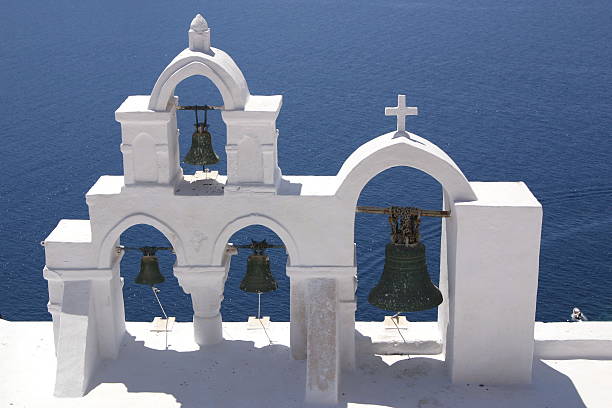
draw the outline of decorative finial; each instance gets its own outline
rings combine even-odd
[[[210,29],[207,22],[201,14],[197,14],[192,21],[190,26],[189,33],[189,50],[197,52],[202,52],[208,54],[212,54],[210,47]]]
[[[418,108],[414,107],[406,107],[406,99],[405,95],[399,94],[398,97],[398,105],[395,107],[385,107],[385,116],[397,116],[397,130],[395,136],[402,136],[409,137],[409,135],[406,131],[405,124],[405,120],[406,116],[418,115]]]
[[[191,23],[190,28],[192,30],[199,33],[202,33],[209,29],[208,24],[204,18],[201,14],[197,14],[194,18]]]

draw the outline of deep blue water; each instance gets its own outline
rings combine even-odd
[[[84,194],[101,174],[121,175],[120,127],[114,120],[114,111],[128,95],[149,94],[161,70],[187,43],[187,26],[196,12],[203,12],[212,29],[212,44],[230,53],[243,71],[253,94],[283,94],[285,103],[278,120],[280,165],[284,174],[334,175],[353,150],[368,140],[395,128],[394,119],[384,117],[384,106],[394,106],[397,93],[407,93],[408,105],[419,106],[419,117],[409,117],[408,128],[444,148],[471,181],[525,181],[544,207],[537,320],[564,321],[575,304],[594,320],[612,320],[612,270],[611,266],[612,198],[611,143],[612,108],[612,3],[606,0],[574,1],[395,1],[377,0],[344,2],[244,1],[171,2],[131,1],[46,2],[5,0],[0,5],[0,135],[2,142],[0,198],[0,313],[9,320],[48,320],[46,284],[41,273],[45,258],[40,243],[61,218],[88,218]],[[359,201],[364,205],[411,205],[438,209],[441,204],[440,187],[434,179],[413,169],[397,168],[381,173],[366,186]],[[358,320],[380,319],[385,313],[368,305],[365,297],[380,275],[388,233],[385,217],[359,214],[356,227],[359,269]],[[150,292],[131,283],[138,269],[138,256],[128,253],[122,262],[127,318],[146,321],[159,314]],[[256,312],[256,297],[237,290],[248,255],[245,251],[233,259],[222,309],[224,320],[242,320]],[[263,311],[274,320],[288,320],[288,280],[284,274],[284,254],[270,250],[274,272],[282,290],[263,296]],[[160,295],[169,313],[183,320],[191,319],[191,303],[170,273],[173,256],[161,256],[166,279]],[[221,98],[206,79],[200,78],[184,81],[177,90],[183,104],[217,104]],[[437,280],[439,221],[424,220],[422,232],[433,280]],[[164,236],[151,228],[135,226],[122,235],[125,245],[164,244]],[[224,130],[219,115],[210,114],[216,151],[223,157],[219,169],[224,169]],[[240,243],[252,238],[279,239],[262,227],[250,227],[237,233],[231,241]],[[180,113],[182,155],[187,151],[192,125],[192,115]],[[428,311],[408,317],[415,320],[434,320],[436,312]]]

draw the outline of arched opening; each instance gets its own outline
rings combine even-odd
[[[157,316],[163,316],[150,286],[135,283],[135,279],[139,272],[142,253],[138,251],[126,250],[123,255],[120,266],[120,274],[123,279],[123,295],[126,321],[151,321]],[[191,299],[183,291],[173,273],[173,266],[176,262],[176,255],[169,251],[157,251],[160,270],[166,281],[155,286],[160,290],[158,294],[168,316],[175,316],[177,321],[191,321],[193,314]],[[164,234],[154,227],[146,224],[136,224],[123,231],[120,237],[120,245],[137,248],[145,246],[152,246],[171,247],[171,244]]]
[[[224,299],[221,306],[221,311],[224,321],[236,321],[243,322],[247,320],[249,316],[256,316],[258,311],[258,295],[254,293],[248,293],[240,290],[240,284],[245,275],[247,268],[247,259],[254,251],[246,249],[238,249],[238,255],[232,256],[230,268],[224,289]],[[278,290],[261,294],[261,316],[269,316],[272,321],[289,321],[289,279],[285,272],[288,256],[285,248],[271,248],[264,251],[270,257],[270,267],[274,278],[278,284]],[[261,225],[250,225],[234,233],[228,241],[235,245],[251,244],[251,240],[259,241],[266,240],[268,244],[276,244],[285,245],[279,236],[269,228]]]
[[[356,320],[365,321],[381,321],[386,316],[392,315],[392,312],[379,309],[368,303],[368,294],[380,279],[385,261],[385,246],[390,240],[390,226],[386,215],[357,213],[355,220],[355,238],[357,255],[358,279]],[[432,177],[425,173],[410,167],[394,167],[378,174],[367,183],[359,195],[358,205],[386,207],[393,206],[407,206],[438,210],[442,209],[442,190],[439,183]],[[426,247],[427,268],[432,282],[439,287],[440,268],[441,218],[421,217],[420,229],[421,241]],[[437,308],[429,310],[407,314],[408,321],[437,321]]]
[[[223,98],[216,85],[208,78],[197,75],[187,78],[177,85],[175,93],[179,98],[179,104],[183,106],[205,105],[214,106],[224,106]],[[205,166],[213,171],[219,171],[219,174],[224,174],[227,167],[227,162],[225,150],[226,139],[226,127],[219,110],[210,110],[206,113],[202,110],[198,110],[199,123],[203,123],[207,115],[208,130],[212,136],[212,144],[214,152],[218,155],[220,161],[216,164]],[[183,162],[192,144],[192,135],[195,130],[195,111],[191,110],[179,111],[177,113],[177,126],[179,130],[179,162],[185,175],[192,175],[197,171],[202,171],[202,166],[193,165]]]

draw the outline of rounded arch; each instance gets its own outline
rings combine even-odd
[[[336,195],[341,198],[350,202],[355,205],[362,190],[369,181],[378,174],[390,168],[400,166],[413,167],[428,174],[438,181],[453,202],[464,201],[475,201],[477,197],[465,176],[451,158],[441,149],[429,141],[411,133],[410,138],[403,136],[396,136],[395,131],[376,138],[360,146],[344,163],[337,176],[339,180],[339,185]]]
[[[212,265],[221,265],[223,260],[227,243],[233,234],[246,227],[253,225],[261,225],[269,229],[276,234],[283,242],[286,248],[287,253],[289,257],[289,263],[299,265],[299,254],[298,247],[293,237],[287,229],[271,218],[263,215],[255,214],[250,214],[235,219],[226,224],[218,235],[213,248],[212,261]]]
[[[228,54],[215,48],[211,48],[212,55],[196,52],[186,49],[173,60],[164,70],[159,77],[151,93],[149,104],[149,109],[155,111],[166,111],[177,85],[186,78],[197,75],[209,78],[218,89],[223,98],[225,110],[243,110],[250,95],[246,81],[241,71]]]
[[[123,232],[132,226],[139,224],[147,224],[159,230],[169,241],[174,249],[178,265],[188,265],[185,249],[182,241],[177,233],[169,226],[156,218],[146,214],[138,213],[125,217],[112,227],[108,231],[102,241],[98,256],[98,268],[110,268],[112,261],[112,250],[120,236]]]

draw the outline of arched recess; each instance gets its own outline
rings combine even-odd
[[[255,214],[250,214],[235,219],[229,222],[218,235],[213,248],[212,259],[212,265],[221,265],[224,257],[227,243],[233,234],[242,229],[251,225],[261,225],[273,231],[284,243],[289,259],[287,264],[300,265],[300,260],[298,247],[292,235],[280,224],[271,218],[263,215]]]
[[[150,286],[136,283],[135,278],[139,275],[142,253],[139,251],[124,251],[118,269],[119,275],[123,280],[122,286],[124,313],[126,321],[152,321],[154,317],[159,316],[161,311]],[[160,271],[165,280],[155,286],[158,291],[157,295],[163,305],[165,311],[179,321],[191,321],[193,314],[192,302],[190,297],[185,294],[173,272],[173,267],[176,263],[176,255],[166,250],[160,250],[156,254]],[[148,224],[136,224],[123,231],[120,236],[120,244],[130,247],[155,246],[162,246],[166,247],[170,245],[165,235],[159,230]]]
[[[151,225],[164,234],[174,249],[177,261],[177,265],[189,265],[186,255],[185,248],[181,239],[174,229],[158,219],[146,214],[139,213],[127,216],[109,229],[102,241],[99,252],[98,259],[98,268],[102,269],[111,267],[113,259],[113,251],[122,233],[133,225],[142,224]]]
[[[189,77],[199,75],[209,78],[219,90],[223,98],[225,110],[243,110],[250,95],[246,81],[242,73],[231,57],[221,50],[211,48],[213,56],[198,52],[194,52],[187,49],[177,56],[164,70],[158,79],[151,93],[149,104],[149,109],[155,111],[167,111],[169,102],[174,95],[174,90],[180,82]]]
[[[390,314],[369,304],[367,300],[368,294],[378,283],[381,277],[385,261],[385,247],[390,241],[390,229],[388,218],[383,215],[356,213],[354,219],[354,240],[356,247],[356,256],[358,283],[356,294],[357,301],[356,320],[377,321]],[[437,210],[442,208],[442,188],[436,179],[412,167],[401,166],[385,170],[374,177],[365,185],[359,197],[357,206],[413,206],[421,208]],[[437,286],[445,268],[440,262],[447,262],[441,259],[441,249],[442,219],[433,217],[422,217],[420,225],[421,242],[425,245],[429,276]],[[410,321],[437,321],[435,308],[407,315]]]
[[[356,204],[363,187],[376,175],[389,168],[401,166],[412,167],[427,173],[438,181],[452,202],[467,201],[475,201],[477,197],[463,173],[450,157],[441,149],[429,141],[411,133],[410,138],[402,136],[397,137],[393,132],[378,137],[360,146],[344,163],[337,176],[339,180],[339,185],[336,195],[345,201]]]
[[[247,321],[248,316],[256,316],[259,309],[262,316],[268,316],[275,321],[290,321],[290,278],[287,273],[286,268],[288,256],[285,250],[280,248],[271,248],[264,251],[269,258],[270,271],[278,286],[277,290],[264,293],[260,296],[255,293],[244,292],[239,288],[246,275],[249,257],[253,254],[253,250],[246,248],[239,248],[236,254],[231,257],[231,265],[226,276],[223,291],[223,300],[221,304],[221,311],[224,321]],[[275,232],[260,224],[248,226],[237,231],[230,237],[230,241],[236,245],[245,244],[250,244],[252,240],[257,241],[266,240],[269,245],[285,244]],[[258,308],[258,298],[261,302],[261,309]]]

